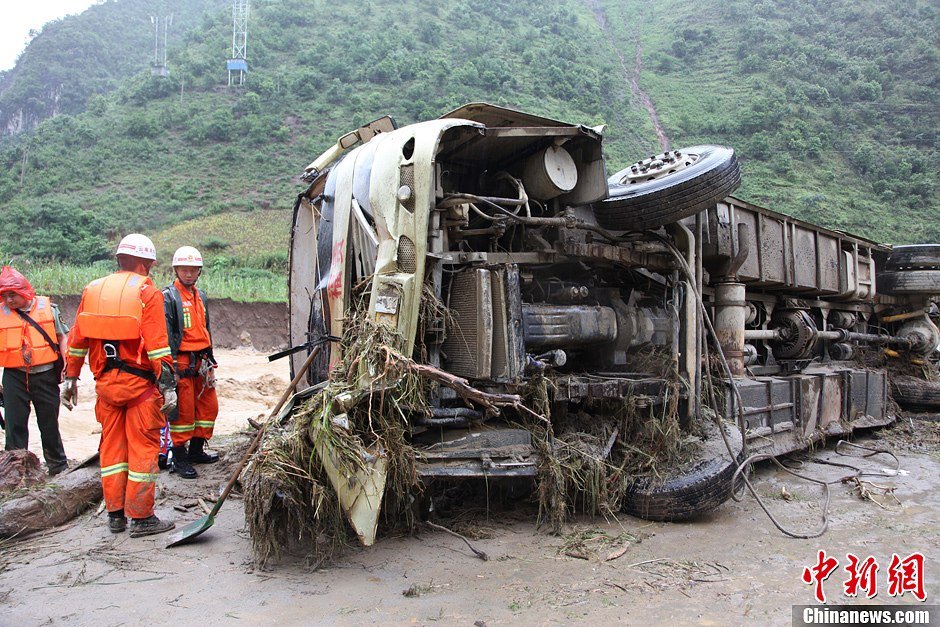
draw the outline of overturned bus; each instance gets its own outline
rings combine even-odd
[[[364,318],[395,333],[401,357],[432,375],[419,407],[404,404],[399,414],[418,483],[461,478],[544,478],[545,460],[582,435],[593,443],[578,450],[607,467],[602,490],[620,486],[614,504],[625,512],[651,520],[683,520],[714,508],[730,496],[737,466],[752,453],[783,454],[858,429],[892,422],[891,364],[920,364],[910,372],[930,370],[940,341],[933,298],[940,293],[940,246],[891,247],[801,221],[730,196],[740,183],[740,169],[732,148],[702,145],[655,155],[610,176],[605,170],[601,129],[565,123],[488,104],[467,104],[437,119],[399,128],[385,117],[345,136],[305,170],[308,186],[295,204],[290,251],[290,336],[292,345],[309,347],[292,355],[292,370],[298,372],[318,338],[334,338],[313,360],[307,378],[312,390],[322,389],[351,346],[346,335],[363,331],[353,318]],[[328,438],[315,449],[361,542],[372,544],[386,488],[386,446],[381,437],[363,437],[360,461],[344,464]],[[376,405],[375,392],[395,384],[361,363],[349,393],[331,400],[334,432],[353,429],[345,416],[355,403]],[[893,389],[913,404],[931,406],[937,393],[922,375],[906,378]],[[668,431],[685,454],[656,451]]]

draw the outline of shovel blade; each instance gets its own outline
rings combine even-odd
[[[195,538],[211,527],[214,523],[214,517],[211,515],[206,515],[201,518],[196,520],[170,535],[165,546],[167,548],[183,544]]]

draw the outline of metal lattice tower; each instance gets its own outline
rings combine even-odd
[[[247,57],[247,41],[250,4],[249,0],[233,0],[233,19],[232,56],[227,60],[228,78],[228,85],[244,85],[245,79],[248,72]]]
[[[172,24],[173,14],[161,17],[157,16],[151,16],[151,21],[154,26],[155,30],[154,57],[151,65],[151,74],[154,76],[160,76],[165,77],[169,75],[169,71],[167,65],[167,35],[169,27]],[[163,33],[162,42],[160,36],[161,22],[163,25]]]

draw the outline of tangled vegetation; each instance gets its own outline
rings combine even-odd
[[[322,458],[325,452],[343,477],[369,470],[369,461],[380,457],[387,461],[387,477],[379,527],[384,532],[413,530],[422,493],[426,490],[416,471],[422,455],[411,444],[413,416],[430,415],[428,395],[434,385],[450,385],[461,397],[530,432],[538,460],[537,495],[541,522],[556,534],[575,512],[606,516],[619,512],[624,495],[637,477],[657,475],[659,469],[675,465],[696,451],[696,437],[680,429],[678,421],[678,387],[665,386],[662,397],[648,407],[635,396],[591,408],[591,413],[551,415],[553,389],[548,378],[537,377],[528,382],[524,395],[490,394],[471,388],[466,381],[415,361],[402,353],[403,339],[385,325],[374,323],[364,314],[365,297],[359,297],[359,309],[348,318],[342,349],[343,359],[317,391],[294,408],[284,425],[271,426],[243,477],[246,518],[258,564],[268,564],[286,550],[303,548],[317,565],[335,556],[348,540],[349,533],[339,499]],[[438,303],[424,306],[422,315],[448,315]],[[420,342],[414,353],[422,355]]]
[[[366,468],[366,460],[376,457],[386,458],[388,478],[381,511],[386,528],[410,529],[414,522],[411,505],[421,488],[416,471],[416,454],[409,441],[408,415],[426,411],[426,382],[414,373],[396,367],[397,359],[404,359],[400,351],[403,340],[386,326],[373,323],[359,315],[345,337],[342,363],[331,371],[329,381],[317,392],[294,409],[287,425],[270,429],[244,476],[246,516],[257,561],[262,564],[280,555],[281,551],[305,543],[308,550],[320,561],[331,558],[346,541],[347,533],[338,495],[330,482],[318,451],[329,450],[341,473],[348,476]],[[360,377],[372,379],[367,389],[359,385]]]

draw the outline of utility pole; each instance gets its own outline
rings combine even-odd
[[[173,14],[164,17],[165,24],[164,27],[164,35],[162,63],[163,67],[167,67],[167,43],[168,31],[169,27],[172,23],[173,18]]]
[[[167,65],[167,40],[169,27],[172,23],[173,15],[170,14],[162,17],[156,16],[151,16],[151,21],[154,26],[155,32],[154,55],[151,67],[151,72],[152,76],[166,77],[170,74]],[[160,30],[161,22],[163,26],[163,30],[162,47],[161,45]]]
[[[231,57],[227,60],[228,80],[228,86],[236,85],[243,86],[248,72],[247,55],[247,45],[248,23],[250,8],[250,0],[233,0],[233,21],[232,50]]]

